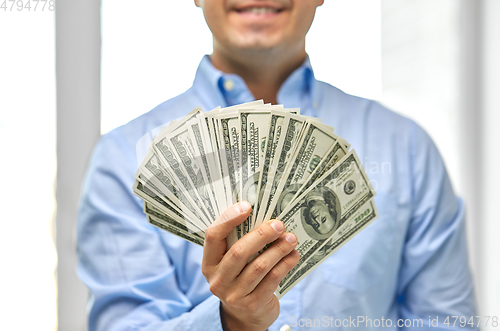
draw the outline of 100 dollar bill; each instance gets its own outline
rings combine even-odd
[[[326,241],[308,260],[302,263],[301,267],[293,272],[291,271],[286,281],[280,283],[280,285],[275,292],[279,300],[283,296],[300,281],[341,247],[371,223],[379,216],[375,205],[372,198],[370,199],[348,220],[335,232],[333,236]]]
[[[281,282],[286,283],[293,273],[301,267],[335,232],[341,226],[351,217],[369,200],[374,197],[375,193],[355,152],[351,151],[334,167],[328,171],[291,204],[287,201],[286,193],[292,198],[294,194],[293,190],[285,191],[280,199],[280,203],[288,205],[278,217],[285,225],[286,230],[297,235],[298,243],[296,247],[301,256],[299,262],[291,272]]]

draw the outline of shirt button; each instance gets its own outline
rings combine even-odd
[[[315,100],[315,102],[313,102],[313,106],[316,110],[318,108],[318,104]]]
[[[223,85],[225,90],[228,91],[232,91],[234,88],[234,82],[232,80],[228,79],[229,80],[225,80]]]
[[[293,329],[289,326],[291,325],[286,324],[284,325],[280,328],[280,331],[290,331]]]

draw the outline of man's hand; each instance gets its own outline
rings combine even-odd
[[[226,252],[226,238],[233,228],[244,221],[250,213],[250,205],[246,202],[241,202],[225,210],[215,223],[206,231],[202,267],[202,271],[210,285],[210,291],[221,300],[221,319],[225,330],[266,330],[277,318],[279,314],[279,302],[274,293],[281,280],[299,262],[299,254],[294,248],[297,243],[296,235],[289,233],[284,233],[284,226],[281,221],[275,220],[263,224],[249,233],[239,240]],[[264,252],[247,265],[248,260],[267,244],[277,240]]]

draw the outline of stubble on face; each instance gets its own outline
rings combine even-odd
[[[196,3],[202,7],[208,25],[214,36],[214,46],[233,51],[260,51],[276,49],[292,49],[296,47],[304,47],[305,36],[313,20],[316,7],[322,4],[323,0],[200,0]]]
[[[322,4],[324,0],[195,0],[196,4],[202,8],[207,23],[213,35],[213,52],[210,58],[214,66],[222,72],[239,74],[244,80],[255,98],[264,100],[271,103],[277,103],[277,94],[280,87],[289,75],[304,62],[307,55],[305,49],[305,36],[310,27],[315,13],[316,7]]]

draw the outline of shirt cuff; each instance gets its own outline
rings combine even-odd
[[[222,331],[222,326],[220,316],[220,300],[213,295],[199,304],[190,311],[170,320],[163,321],[150,324],[145,327],[136,326],[135,328],[130,326],[130,322],[126,327],[118,326],[115,330],[154,331],[169,331],[173,330],[196,331]],[[122,322],[127,324],[127,321]]]
[[[196,306],[193,310],[189,313],[191,321],[191,328],[189,328],[193,330],[208,331],[222,331],[222,327],[220,313],[220,301],[217,297],[212,295],[212,296]]]

